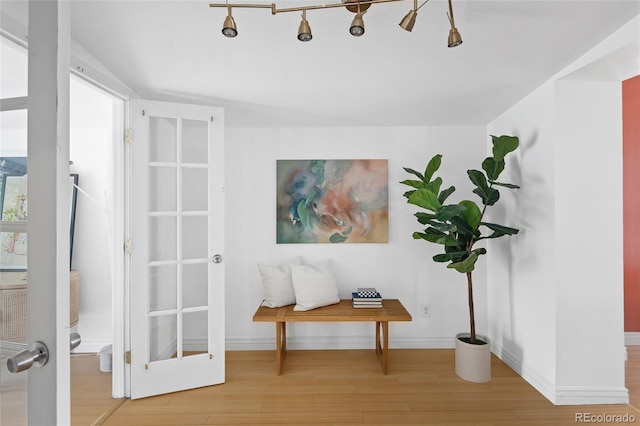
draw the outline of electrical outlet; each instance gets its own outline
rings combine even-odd
[[[429,316],[430,318],[430,309],[429,305],[423,305],[422,308],[422,317],[428,318]]]

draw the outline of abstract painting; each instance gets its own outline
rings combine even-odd
[[[277,218],[276,239],[278,243],[388,243],[388,160],[372,159],[369,160],[278,160],[276,165],[277,183]]]

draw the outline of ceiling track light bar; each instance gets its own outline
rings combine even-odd
[[[274,3],[270,4],[242,3],[210,3],[208,7],[215,8],[226,8],[228,12],[222,31],[225,36],[232,38],[237,35],[237,30],[235,22],[232,16],[232,8],[270,9],[272,15],[289,12],[302,12],[302,21],[299,28],[298,35],[298,39],[305,42],[312,39],[310,27],[306,18],[306,12],[310,10],[326,9],[343,7],[356,14],[350,28],[351,35],[358,36],[364,34],[364,24],[362,16],[372,4],[389,3],[401,2],[407,0],[367,0],[355,1],[350,0],[337,3],[279,8]],[[451,27],[448,42],[448,47],[454,47],[460,45],[462,41],[460,34],[455,26],[453,15],[452,0],[448,0],[449,10],[447,14]],[[403,18],[399,25],[405,30],[410,32],[414,25],[418,10],[424,6],[429,0],[426,0],[418,7],[418,0],[413,0],[414,5],[412,10]]]
[[[279,13],[309,10],[325,9],[341,7],[345,7],[351,11],[357,12],[359,4],[362,11],[366,10],[371,4],[400,2],[405,0],[364,0],[360,1],[350,1],[342,3],[335,3],[320,5],[301,6],[297,7],[278,8],[276,4],[262,4],[240,3],[223,3],[217,4],[215,3],[209,4],[209,7],[216,8],[225,8],[229,7],[234,8],[262,8],[271,9],[272,16]]]

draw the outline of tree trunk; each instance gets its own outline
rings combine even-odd
[[[475,319],[473,296],[472,271],[466,273],[468,284],[468,302],[469,306],[470,326],[470,344],[476,344]]]

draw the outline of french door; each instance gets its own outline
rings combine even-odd
[[[130,352],[130,396],[136,398],[222,383],[225,379],[225,275],[223,257],[224,241],[224,117],[222,108],[137,100],[131,100],[130,197],[131,238],[127,245],[130,252],[131,279]]]

